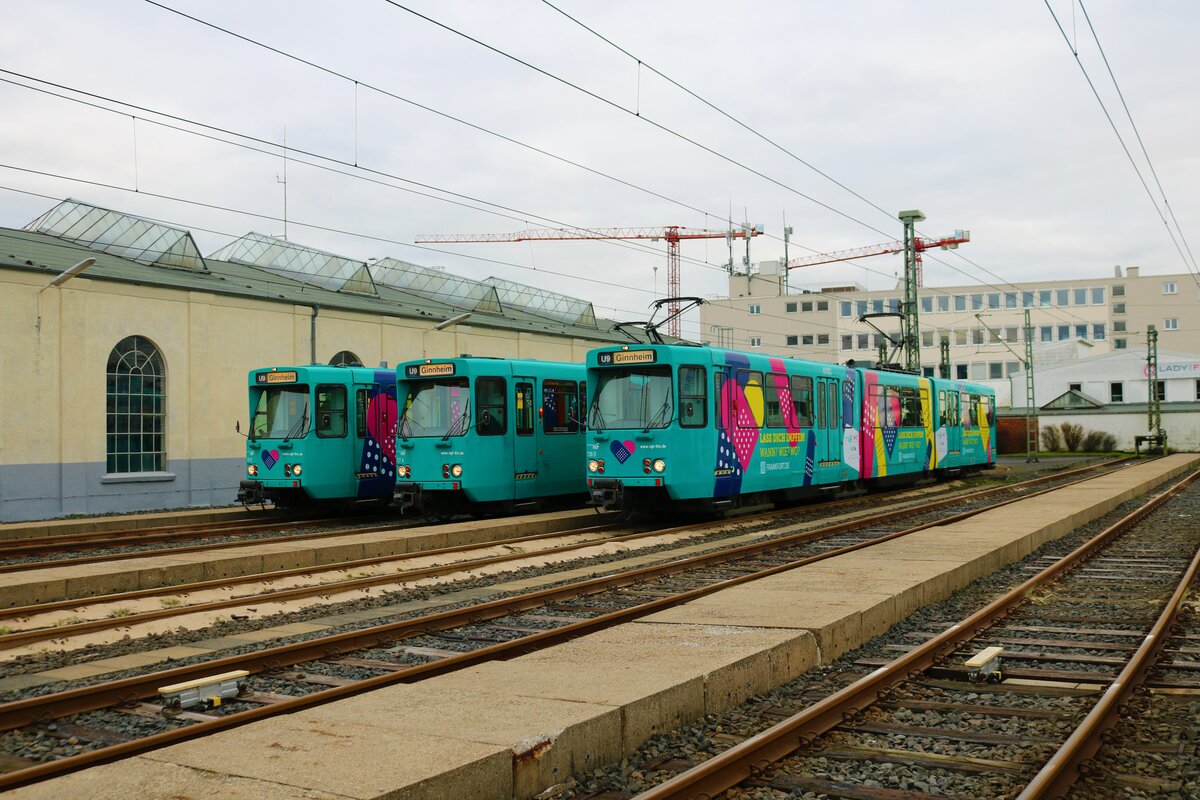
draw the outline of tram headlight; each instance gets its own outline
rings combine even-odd
[[[599,471],[599,461],[595,459],[591,459],[587,462],[588,472],[595,473]]]
[[[658,473],[664,473],[666,466],[665,459],[655,459],[652,466],[654,471]]]
[[[451,475],[456,478],[460,477],[463,473],[463,467],[459,464],[453,464],[450,470]]]
[[[247,466],[247,472],[249,476],[256,477],[258,473],[258,468],[256,464],[251,464]]]
[[[302,472],[302,465],[298,464],[292,466],[292,474],[295,476],[300,476]]]
[[[397,468],[397,477],[406,478],[412,477],[411,476],[410,466],[406,465],[399,465]]]

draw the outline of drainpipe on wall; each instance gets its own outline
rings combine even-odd
[[[320,304],[313,303],[310,307],[312,312],[310,323],[310,364],[317,364],[317,318],[319,314]]]

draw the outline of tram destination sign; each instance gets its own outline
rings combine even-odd
[[[274,372],[257,373],[256,378],[256,384],[272,384],[295,383],[297,380],[297,371],[272,371]]]
[[[602,365],[622,365],[655,363],[657,358],[656,350],[637,350],[635,351],[617,351],[600,353],[598,357],[598,363]]]
[[[440,363],[436,364],[428,364],[410,365],[406,367],[406,376],[411,378],[414,377],[436,377],[453,376],[455,373],[455,365],[452,363]]]

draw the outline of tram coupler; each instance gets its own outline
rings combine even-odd
[[[414,483],[397,483],[394,490],[393,505],[403,513],[413,509],[422,507],[422,488],[420,484]]]
[[[589,505],[595,506],[604,511],[619,510],[624,506],[624,488],[620,480],[608,478],[595,478],[589,480],[589,492],[590,496]]]
[[[237,501],[247,505],[263,505],[266,501],[265,489],[261,482],[252,480],[241,480],[237,496]]]

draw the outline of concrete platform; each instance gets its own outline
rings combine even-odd
[[[292,568],[333,564],[350,560],[389,556],[567,530],[599,519],[592,509],[473,521],[357,534],[349,533],[295,542],[259,541],[199,552],[137,557],[118,562],[52,567],[0,574],[0,607],[12,607],[65,599],[79,599],[105,594],[262,573]]]
[[[1044,498],[1031,499],[973,518],[747,584],[538,653],[469,668],[410,686],[396,686],[279,719],[269,720],[10,793],[16,799],[80,796],[165,798],[184,797],[514,798],[526,798],[593,764],[615,761],[655,734],[729,707],[864,643],[919,606],[948,596],[951,592],[1114,508],[1120,502],[1200,464],[1196,456],[1176,456],[1137,465]]]

